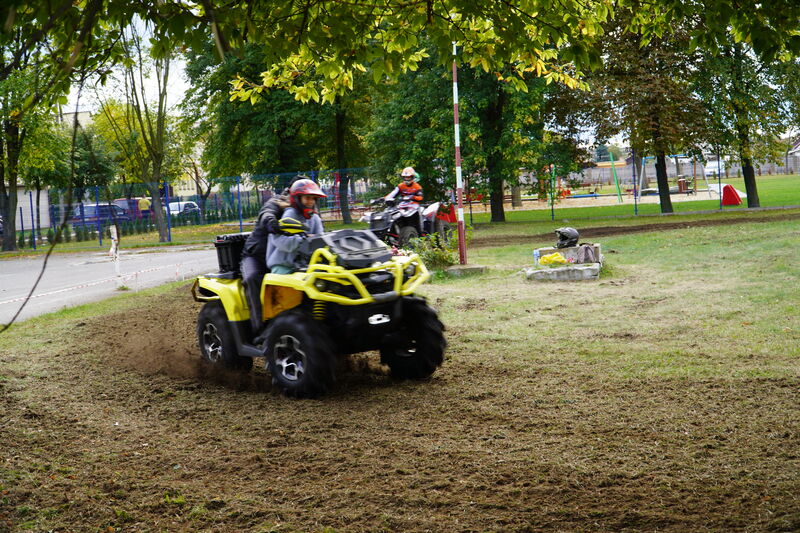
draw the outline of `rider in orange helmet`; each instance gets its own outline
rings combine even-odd
[[[400,195],[400,200],[413,202],[418,205],[423,199],[422,187],[416,181],[419,177],[414,168],[409,166],[403,169],[401,173],[402,181],[391,193],[384,198],[388,201],[394,200],[397,195]]]

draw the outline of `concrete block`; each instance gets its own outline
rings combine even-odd
[[[600,271],[601,263],[585,263],[553,268],[528,268],[524,269],[526,279],[538,281],[585,281],[598,280]]]
[[[458,277],[463,276],[470,275],[481,274],[486,271],[486,267],[478,265],[454,265],[446,268],[445,271],[449,275]]]
[[[560,248],[550,247],[541,248],[537,249],[539,258],[559,251],[569,262],[570,258],[577,265],[577,255],[579,247],[575,245],[575,247]],[[603,261],[603,257],[601,251],[601,245],[596,243],[591,244],[594,248],[595,256],[601,265]]]

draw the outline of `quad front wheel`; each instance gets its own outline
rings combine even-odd
[[[253,362],[252,358],[239,356],[226,314],[220,302],[213,301],[205,304],[198,317],[197,332],[199,345],[203,359],[208,363],[212,365],[233,369],[248,371],[252,368]]]
[[[410,244],[410,241],[419,237],[419,233],[415,227],[411,226],[404,226],[400,228],[399,235],[399,243],[402,248]]]
[[[278,315],[270,324],[267,334],[267,362],[268,368],[273,377],[273,383],[277,385],[285,395],[298,397],[314,397],[326,392],[334,380],[334,356],[327,333],[311,317],[299,310],[291,310]]]
[[[398,332],[388,336],[380,351],[381,361],[389,366],[392,376],[401,379],[420,379],[428,377],[442,364],[446,342],[443,332],[444,328],[435,311],[428,305],[424,299],[415,297],[406,297],[403,301],[402,316],[402,327]]]

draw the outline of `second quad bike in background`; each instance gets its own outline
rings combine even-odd
[[[210,364],[228,369],[249,370],[255,358],[263,357],[276,385],[287,395],[307,397],[325,393],[335,380],[336,359],[347,354],[377,350],[393,376],[402,379],[419,379],[428,377],[442,364],[445,350],[444,327],[434,310],[414,292],[430,275],[418,255],[396,256],[368,230],[345,229],[306,239],[300,252],[308,259],[308,268],[289,274],[266,274],[262,284],[263,321],[267,324],[261,336],[252,329],[238,262],[247,233],[218,236],[216,242],[221,272],[199,276],[192,287],[194,298],[204,304],[198,318],[197,333],[202,357]]]
[[[412,239],[434,235],[438,236],[439,242],[443,245],[448,242],[452,235],[452,229],[451,224],[456,221],[453,205],[436,202],[427,206],[421,206],[415,202],[403,201],[395,205],[394,201],[380,198],[369,203],[375,209],[365,214],[360,220],[369,223],[369,229],[380,239],[390,245],[400,247],[406,247]]]

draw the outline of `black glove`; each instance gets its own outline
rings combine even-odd
[[[282,230],[280,226],[279,220],[275,218],[269,218],[266,222],[268,229],[269,233],[280,235],[290,235]]]

